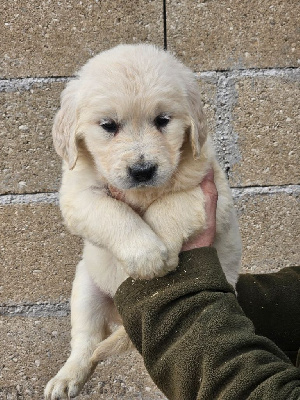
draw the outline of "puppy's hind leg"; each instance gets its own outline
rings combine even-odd
[[[47,385],[44,392],[46,400],[61,399],[66,399],[77,396],[84,384],[93,372],[95,368],[96,364],[91,363],[90,359],[99,342],[109,335],[106,318],[112,307],[112,300],[107,298],[94,283],[87,271],[83,260],[78,264],[72,290],[71,303],[71,319],[72,327],[71,354],[65,364],[60,370],[55,377],[50,380]]]
[[[92,365],[97,365],[97,363],[110,357],[111,356],[118,355],[125,352],[132,350],[134,347],[125,330],[123,326],[119,326],[110,336],[99,344],[93,354],[91,360]]]

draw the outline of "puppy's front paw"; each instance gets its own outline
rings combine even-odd
[[[170,249],[168,252],[168,258],[166,262],[166,267],[167,265],[168,272],[175,270],[177,268],[179,260],[178,252],[172,252]]]
[[[44,391],[44,395],[46,400],[57,400],[68,399],[73,398],[77,396],[81,390],[83,386],[93,371],[94,367],[90,362],[84,366],[80,365],[80,361],[76,362],[69,362],[64,365],[54,378],[49,381]]]
[[[134,240],[129,246],[124,245],[124,253],[122,259],[123,265],[128,275],[135,279],[150,279],[156,276],[160,276],[165,274],[169,271],[166,263],[168,256],[168,252],[166,247],[160,239],[154,234],[148,234],[145,238],[139,237],[138,240]]]

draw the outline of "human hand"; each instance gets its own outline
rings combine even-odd
[[[190,240],[182,246],[182,251],[186,251],[201,247],[213,246],[215,236],[216,232],[216,210],[218,198],[218,195],[215,183],[214,182],[214,173],[212,168],[206,175],[202,181],[200,185],[205,197],[206,226],[206,230],[197,236],[197,237]]]

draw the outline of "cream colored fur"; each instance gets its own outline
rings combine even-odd
[[[77,395],[99,361],[132,347],[112,300],[112,297],[121,283],[129,276],[136,278],[149,278],[162,275],[176,268],[179,253],[184,242],[205,228],[204,197],[199,184],[209,169],[213,168],[218,194],[216,247],[222,267],[229,282],[235,286],[240,266],[241,244],[237,221],[229,188],[225,177],[216,160],[211,140],[207,135],[206,124],[197,83],[192,72],[169,54],[149,45],[122,45],[94,57],[79,72],[77,78],[70,82],[62,93],[61,107],[56,116],[53,129],[54,145],[59,155],[64,159],[62,184],[60,192],[60,206],[66,225],[73,233],[86,239],[82,259],[77,267],[71,298],[72,348],[70,357],[58,373],[47,385],[44,396],[48,399],[66,398]],[[142,160],[158,166],[151,183],[137,184],[133,182],[127,169]],[[102,125],[103,121],[117,121],[119,128],[115,135],[107,132]],[[154,122],[157,115],[167,115],[170,120],[164,128],[158,129]],[[120,326],[110,335],[110,326],[112,322]],[[117,192],[122,201],[112,197]]]

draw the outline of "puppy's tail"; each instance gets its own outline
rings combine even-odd
[[[94,352],[91,358],[92,365],[94,365],[112,356],[121,354],[128,351],[133,349],[134,347],[127,334],[124,328],[124,326],[120,326],[107,338],[100,343]]]

